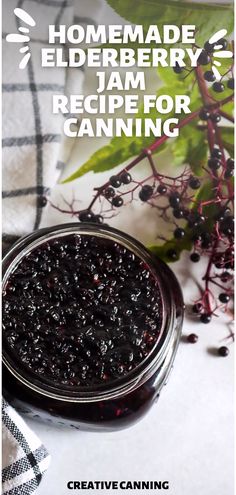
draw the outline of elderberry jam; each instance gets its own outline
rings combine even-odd
[[[60,424],[68,424],[76,428],[114,430],[127,426],[141,417],[150,407],[157,397],[170,371],[180,336],[183,314],[183,302],[181,292],[175,277],[169,268],[159,260],[153,258],[143,246],[129,236],[109,227],[83,224],[68,224],[48,229],[43,229],[19,241],[5,257],[3,266],[3,389],[6,397],[14,406],[28,414],[55,421]]]

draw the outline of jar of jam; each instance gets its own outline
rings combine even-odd
[[[18,241],[3,259],[3,392],[6,398],[16,409],[29,415],[79,429],[108,431],[121,429],[134,423],[144,415],[158,398],[171,370],[181,334],[184,307],[181,291],[175,276],[167,265],[155,257],[141,244],[126,234],[104,225],[72,223],[39,230]]]

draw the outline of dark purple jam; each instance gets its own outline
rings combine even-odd
[[[123,246],[111,240],[95,236],[70,234],[46,242],[33,250],[20,261],[9,277],[3,293],[3,338],[9,353],[19,365],[32,372],[42,381],[75,388],[81,388],[110,383],[119,378],[126,375],[139,365],[149,354],[159,339],[162,325],[162,303],[158,283],[148,266],[135,254]]]

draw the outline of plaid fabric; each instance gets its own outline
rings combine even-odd
[[[48,25],[53,24],[57,25],[62,24],[70,25],[73,21],[74,10],[72,0],[3,0],[3,169],[3,236],[4,240],[11,242],[20,236],[39,228],[42,220],[43,210],[43,197],[48,194],[58,179],[61,171],[60,152],[61,140],[62,116],[52,114],[52,94],[65,92],[66,72],[64,68],[46,69],[41,67],[40,49],[48,44]],[[15,6],[25,9],[36,21],[36,26],[30,29],[31,40],[29,44],[31,53],[31,57],[27,66],[24,70],[18,68],[22,56],[16,43],[6,43],[6,34],[16,32],[21,22],[13,13]],[[76,76],[78,92],[82,90],[83,71],[77,71]]]
[[[2,473],[3,495],[30,495],[35,491],[39,484],[43,474],[48,468],[50,461],[50,457],[44,447],[34,433],[30,430],[22,419],[4,399],[2,405],[3,439],[4,445],[2,461],[3,469]]]
[[[63,116],[52,114],[52,95],[56,93],[83,94],[84,68],[66,70],[62,68],[41,69],[40,49],[48,44],[48,25],[96,24],[102,12],[103,0],[40,0],[3,0],[3,237],[5,250],[18,238],[46,224],[47,210],[43,205],[43,199],[57,182],[64,164],[61,160],[61,132]],[[35,491],[40,482],[43,473],[48,467],[50,458],[45,448],[14,409],[3,400],[2,420],[3,424],[3,495],[30,495]],[[24,8],[36,21],[36,26],[30,29],[30,45],[31,57],[26,68],[22,70],[18,68],[21,57],[18,45],[6,42],[6,34],[15,33],[20,25],[13,12],[16,7]],[[67,47],[65,45],[63,54],[66,56]]]

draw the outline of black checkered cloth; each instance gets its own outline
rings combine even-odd
[[[47,470],[50,462],[50,457],[47,451],[35,434],[31,431],[23,420],[4,399],[2,403],[3,443],[4,447],[2,457],[3,470],[2,471],[3,495],[30,495],[36,490],[42,478],[43,473]]]
[[[62,150],[62,134],[63,116],[52,114],[52,94],[61,94],[65,92],[79,94],[83,93],[82,87],[84,79],[84,68],[75,68],[66,70],[65,68],[41,68],[41,47],[48,47],[48,24],[61,25],[82,24],[85,28],[87,24],[97,25],[98,14],[104,5],[104,0],[50,0],[3,0],[3,182],[3,240],[10,244],[19,237],[45,225],[47,210],[44,206],[44,197],[49,194],[52,187],[57,183],[62,170],[63,162],[61,158]],[[24,27],[24,23],[13,14],[16,7],[26,10],[34,19],[36,23],[35,27],[30,28],[30,47],[31,57],[25,69],[19,69],[19,64],[23,55],[18,51],[23,45],[6,42],[6,35],[10,33],[18,33],[18,27]],[[67,58],[68,46],[61,46],[64,50],[63,57]]]

